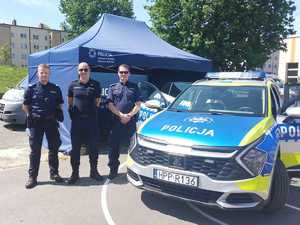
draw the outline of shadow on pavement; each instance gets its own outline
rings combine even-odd
[[[97,181],[89,177],[80,177],[80,179],[74,184],[67,184],[67,179],[69,178],[64,178],[64,182],[60,183],[58,183],[54,181],[38,181],[38,185],[47,185],[64,186],[78,186],[83,187],[94,186],[98,186],[103,185],[106,179],[106,177],[103,177],[103,181]]]
[[[299,186],[295,186],[291,185],[290,187],[289,198],[288,204],[292,205],[296,207],[300,208],[300,188]],[[300,212],[299,213],[300,215]],[[299,223],[300,225],[300,222]]]
[[[287,225],[300,225],[300,211],[287,207],[273,213],[267,213],[259,211],[252,210],[235,210],[237,211],[222,210],[218,208],[211,207],[207,207],[202,205],[194,205],[203,212],[223,222],[228,224],[249,225]],[[141,197],[141,199],[146,206],[153,210],[159,211],[161,213],[168,215],[187,221],[199,224],[199,218],[205,218],[199,213],[196,214],[198,215],[195,219],[195,216],[190,214],[190,213],[195,211],[189,207],[186,203],[182,201],[169,198],[151,192],[143,191]],[[300,186],[290,186],[290,192],[288,204],[298,208],[300,208]]]
[[[166,196],[158,195],[158,194],[146,191],[143,191],[141,195],[141,199],[142,201],[149,209],[157,211],[166,215],[170,216],[186,221],[196,224],[215,225],[216,223],[205,218],[197,213],[189,207],[188,207],[186,203],[180,200],[164,197]]]
[[[126,173],[119,173],[117,177],[109,182],[113,184],[123,185],[128,183],[126,175]]]
[[[289,208],[285,207],[283,209],[273,213],[266,213],[258,211],[226,211],[211,209],[203,207],[198,206],[201,210],[218,219],[226,223],[231,224],[254,225],[252,224],[259,225],[299,225],[300,216],[300,212]]]
[[[4,124],[6,125],[2,126],[9,130],[13,131],[24,132],[26,128],[26,126],[24,125],[8,124]]]

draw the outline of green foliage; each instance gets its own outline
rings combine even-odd
[[[133,4],[132,0],[60,0],[60,10],[66,17],[65,23],[61,24],[69,33],[70,37],[75,37],[84,32],[92,26],[100,18],[103,13],[110,13],[116,15],[128,17],[132,18],[134,14],[133,11]]]
[[[0,65],[10,65],[11,63],[10,50],[8,46],[8,44],[4,44],[6,45],[1,45],[0,48]]]
[[[0,66],[0,96],[10,88],[15,87],[21,79],[25,77],[27,74],[27,68],[22,68],[7,66]]]
[[[294,33],[293,26],[295,6],[293,1],[285,0],[214,0],[147,0],[153,4],[146,7],[150,15],[154,31],[161,37],[168,42],[180,48],[201,56],[207,57],[213,61],[215,70],[232,71],[239,71],[261,67],[271,53],[277,50],[285,49],[284,39],[289,35]]]

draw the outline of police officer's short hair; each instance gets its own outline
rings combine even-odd
[[[120,67],[124,67],[125,68],[130,72],[130,66],[126,64],[121,64],[120,66],[119,64],[118,70],[119,72]]]
[[[39,63],[38,68],[44,68],[50,70],[50,66],[47,64],[40,64]]]

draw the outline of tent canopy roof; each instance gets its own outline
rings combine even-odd
[[[70,41],[45,51],[30,55],[29,60],[29,66],[35,66],[42,61],[45,63],[62,65],[63,64],[76,64],[81,61],[85,61],[92,65],[97,65],[111,67],[115,66],[123,62],[148,70],[155,69],[160,69],[178,70],[200,72],[208,72],[211,68],[211,61],[184,51],[172,46],[155,35],[144,22],[104,13],[100,20],[84,33]],[[100,51],[100,55],[97,51],[96,55],[113,57],[114,60],[105,61],[103,65],[101,61],[90,58],[89,49]]]

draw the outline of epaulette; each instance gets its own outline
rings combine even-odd
[[[30,84],[29,83],[28,88],[32,88],[36,86],[36,83],[32,84]]]
[[[118,84],[119,83],[113,83],[115,84],[111,84],[110,87],[112,87]]]

